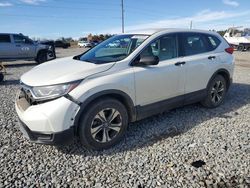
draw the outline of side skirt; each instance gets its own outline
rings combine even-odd
[[[180,107],[186,105],[198,102],[202,100],[206,97],[207,94],[207,90],[205,89],[197,91],[191,93],[175,97],[161,101],[154,103],[142,106],[139,105],[134,108],[136,108],[137,116],[137,120],[140,120],[150,116],[158,114],[172,109]]]

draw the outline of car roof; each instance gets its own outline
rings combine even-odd
[[[0,35],[24,35],[21,33],[0,33]]]
[[[202,33],[206,33],[210,34],[215,32],[210,31],[194,29],[186,29],[170,28],[154,28],[156,29],[151,29],[135,30],[129,31],[124,34],[129,34],[146,35],[153,35],[153,34],[161,32],[161,33],[174,32],[195,32]]]

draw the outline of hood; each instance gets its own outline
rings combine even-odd
[[[38,86],[51,85],[70,82],[73,81],[83,79],[94,74],[102,72],[107,70],[112,67],[114,63],[100,64],[95,64],[78,60],[74,60],[73,57],[68,57],[66,58],[62,58],[48,62],[46,62],[42,64],[35,67],[23,75],[21,77],[21,82],[22,82],[27,85],[32,86]]]

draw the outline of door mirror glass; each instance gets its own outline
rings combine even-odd
[[[156,56],[152,55],[150,56],[144,56],[140,58],[139,63],[141,65],[157,65],[159,62],[159,58]]]

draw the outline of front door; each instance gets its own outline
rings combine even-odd
[[[25,36],[21,35],[13,35],[15,56],[17,58],[30,58],[34,57],[36,48],[33,42],[27,39]]]
[[[134,68],[135,78],[136,100],[137,106],[145,106],[159,102],[163,102],[169,99],[173,99],[179,96],[179,100],[184,93],[185,66],[183,66],[182,58],[178,58],[178,50],[177,46],[178,39],[176,34],[170,34],[162,37],[153,42],[140,54],[139,58],[146,56],[158,56],[159,60],[159,65],[141,66],[135,64]],[[182,102],[180,99],[180,103]]]

